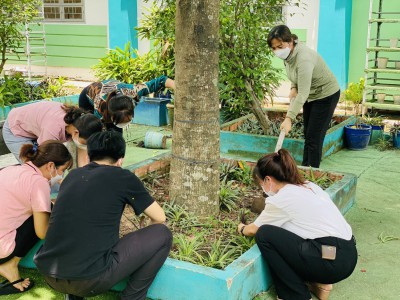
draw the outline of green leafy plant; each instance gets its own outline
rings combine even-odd
[[[20,0],[16,1],[12,0],[1,0],[0,21],[0,51],[1,55],[0,66],[0,73],[2,72],[7,59],[7,54],[13,54],[18,56],[18,52],[22,51],[21,47],[24,40],[25,40],[25,36],[23,32],[21,32],[21,25],[32,22],[36,16],[38,18],[38,8],[40,5],[41,1],[37,0]]]
[[[317,171],[317,172],[312,168],[310,167],[309,169],[305,170],[300,170],[301,173],[304,177],[307,180],[314,183],[319,186],[323,189],[326,189],[330,186],[335,182],[335,178],[333,178],[326,172]]]
[[[214,268],[223,268],[233,262],[235,256],[233,255],[240,249],[235,249],[228,244],[224,244],[224,243],[221,237],[216,240],[216,242],[211,245],[211,249],[205,251],[206,254],[202,256],[202,263],[206,266]]]
[[[174,61],[170,58],[161,56],[161,52],[156,48],[141,56],[136,49],[132,48],[130,42],[128,42],[124,49],[118,48],[109,50],[106,56],[100,59],[99,63],[93,67],[96,76],[99,80],[114,79],[127,83],[138,83],[148,81],[164,74],[170,77],[173,77],[174,67]]]
[[[170,254],[172,258],[174,258],[195,263],[202,260],[201,256],[198,252],[200,248],[203,244],[204,239],[203,238],[203,234],[199,234],[193,235],[189,237],[183,234],[177,233],[173,238],[173,246],[172,250]]]
[[[26,81],[22,74],[18,72],[12,75],[5,75],[3,79],[0,79],[0,106],[11,105],[17,103],[21,103],[33,100],[48,99],[55,97],[63,96],[67,94],[64,89],[65,79],[61,77],[57,78],[45,78],[44,80],[36,82],[30,82]]]
[[[236,208],[237,207],[237,203],[239,199],[239,191],[235,185],[235,182],[231,180],[232,181],[223,181],[221,182],[219,198],[220,203],[220,207],[221,209],[225,209],[229,211]]]
[[[349,83],[348,88],[344,90],[343,94],[342,92],[342,97],[346,102],[351,103],[354,107],[356,116],[360,114],[360,106],[362,102],[363,98],[364,89],[365,83],[365,79],[361,77],[358,83]]]
[[[382,138],[378,138],[377,141],[374,146],[379,151],[383,151],[392,149],[393,147],[392,141],[385,138],[386,137],[380,137]]]
[[[385,118],[376,114],[375,115],[367,114],[363,116],[362,121],[364,123],[368,125],[378,126],[382,126],[386,123],[384,123]]]

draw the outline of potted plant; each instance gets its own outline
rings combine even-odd
[[[350,83],[347,89],[343,93],[344,100],[347,102],[351,102],[354,106],[355,116],[356,114],[356,120],[355,124],[350,125],[346,125],[344,129],[345,131],[345,136],[348,148],[354,150],[361,150],[366,149],[370,139],[372,126],[364,124],[360,124],[360,118],[358,118],[360,111],[360,107],[362,103],[363,94],[364,90],[364,85],[365,81],[362,77],[358,83]]]
[[[367,114],[362,118],[362,122],[367,125],[371,125],[372,126],[371,131],[371,135],[369,144],[371,145],[376,143],[379,139],[383,137],[384,126],[385,126],[383,117],[376,114],[374,115]]]
[[[400,149],[400,122],[397,122],[393,124],[390,130],[391,135],[393,140],[393,147]]]

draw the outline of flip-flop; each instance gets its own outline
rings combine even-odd
[[[24,288],[24,290],[22,291],[15,287],[13,285],[17,283],[22,282],[26,279],[21,279],[11,282],[5,281],[7,282],[2,282],[0,286],[0,295],[5,295],[21,293],[25,292],[31,289],[34,285],[34,281],[30,279],[30,283],[28,287]]]

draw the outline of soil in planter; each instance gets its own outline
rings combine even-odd
[[[261,127],[256,119],[249,118],[242,123],[238,128],[238,132],[263,135],[263,131]],[[287,137],[295,139],[304,139],[304,124],[302,115],[298,115],[292,123],[292,128]],[[270,132],[266,135],[273,136],[279,136],[280,130],[280,125],[284,120],[284,116],[275,116],[270,118],[271,123]],[[334,117],[331,121],[329,127],[330,128],[338,124],[338,120]]]
[[[211,217],[205,220],[200,220],[169,200],[169,175],[155,172],[147,175],[143,180],[146,187],[153,197],[163,208],[167,216],[167,225],[173,233],[174,239],[170,257],[204,266],[223,269],[255,244],[254,238],[245,237],[237,233],[237,226],[240,221],[252,222],[264,208],[265,202],[265,196],[260,187],[254,185],[252,181],[252,167],[242,162],[234,163],[221,163],[220,213],[218,217]],[[120,237],[145,226],[148,221],[144,216],[137,217],[130,206],[126,206],[121,220]],[[326,188],[338,178],[327,173],[316,172],[307,170],[307,178]]]

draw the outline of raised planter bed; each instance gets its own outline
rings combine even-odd
[[[235,299],[251,299],[260,292],[265,291],[271,286],[272,282],[268,269],[256,245],[255,245],[223,270],[200,266],[190,263],[168,258],[158,274],[149,291],[148,297],[154,299],[169,299],[173,300],[186,299],[222,299],[226,300]],[[348,211],[355,201],[355,196],[357,177],[352,174],[329,172],[329,174],[339,179],[326,190],[340,210],[343,214]],[[127,167],[133,172],[140,177],[152,172],[157,171],[168,170],[170,162],[170,154],[165,154],[149,160]],[[112,289],[120,291],[125,288],[126,282],[121,282],[117,285]],[[319,171],[318,169],[314,169],[316,175]]]
[[[250,134],[237,132],[238,127],[247,120],[255,117],[251,114],[221,125],[220,146],[221,155],[225,157],[234,159],[239,158],[251,161],[256,161],[262,154],[273,152],[277,142],[278,137],[254,134]],[[338,124],[329,129],[326,134],[323,146],[322,159],[338,151],[344,147],[344,126],[355,122],[354,116],[333,116]],[[299,139],[285,138],[282,147],[288,149],[298,164],[302,162],[304,143],[304,139]],[[285,113],[281,111],[267,111],[269,118],[272,119]]]

